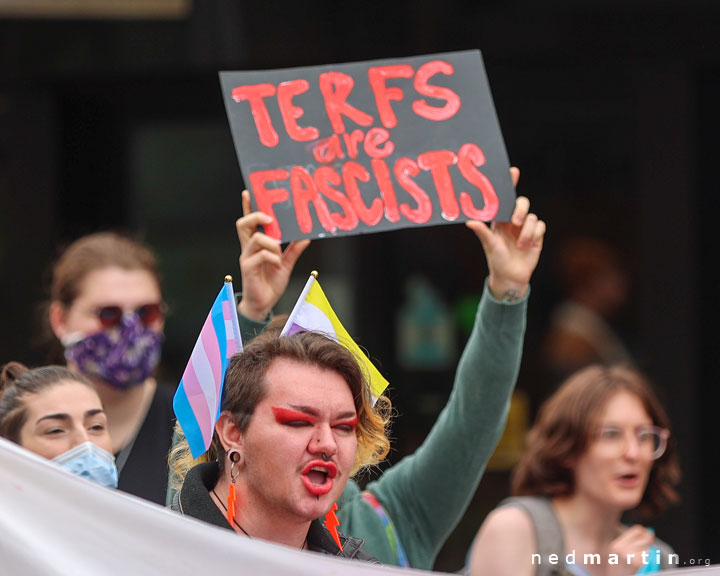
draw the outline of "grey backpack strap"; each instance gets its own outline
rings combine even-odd
[[[503,500],[498,507],[512,505],[521,507],[531,519],[536,538],[540,560],[535,560],[536,568],[536,576],[558,576],[566,573],[564,563],[565,558],[563,533],[560,525],[548,499],[534,496],[523,496],[519,497],[510,497]],[[548,558],[550,554],[557,554],[557,564],[551,564]]]

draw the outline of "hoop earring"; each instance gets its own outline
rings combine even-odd
[[[239,475],[239,469],[235,468],[241,459],[241,455],[238,451],[232,450],[228,452],[228,458],[231,464],[230,469],[230,483],[228,492],[227,511],[227,518],[230,525],[233,525],[235,514],[236,492],[235,483]]]

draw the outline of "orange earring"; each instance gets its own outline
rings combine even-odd
[[[230,474],[230,483],[228,492],[227,509],[227,519],[230,525],[234,525],[236,497],[236,488],[235,483],[239,474],[239,469],[235,469],[236,464],[240,463],[241,457],[240,452],[232,451],[227,455],[231,463]]]

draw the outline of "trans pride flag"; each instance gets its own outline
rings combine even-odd
[[[231,357],[242,350],[242,344],[231,276],[226,276],[224,285],[220,291],[205,321],[173,400],[173,407],[178,421],[188,442],[194,459],[206,452],[212,440],[215,423],[220,413],[224,376]]]
[[[388,382],[380,373],[344,328],[338,319],[317,280],[317,272],[313,271],[305,286],[282,331],[281,336],[293,334],[302,331],[309,331],[321,333],[341,344],[353,354],[369,378],[370,389],[374,405],[377,399],[388,386]]]

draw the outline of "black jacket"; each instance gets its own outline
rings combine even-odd
[[[226,518],[218,508],[211,498],[209,492],[218,483],[219,469],[217,462],[198,464],[188,472],[182,487],[175,496],[171,508],[183,514],[222,528],[233,530]],[[308,550],[330,555],[361,560],[366,562],[380,564],[377,559],[362,549],[364,540],[339,534],[343,547],[341,551],[321,520],[316,520],[311,523],[307,537]]]

